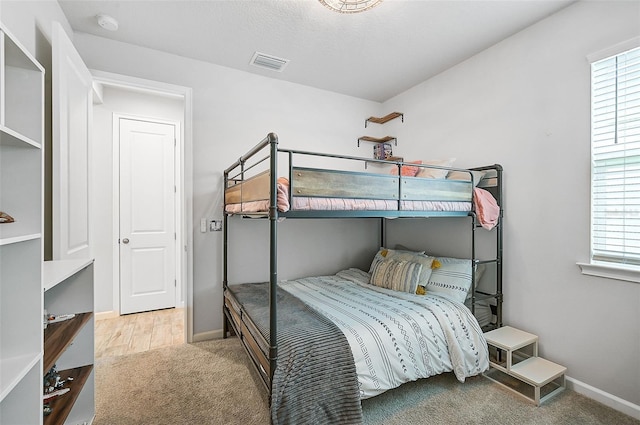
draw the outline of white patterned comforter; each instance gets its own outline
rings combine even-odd
[[[349,269],[332,276],[310,277],[280,283],[281,288],[297,297],[334,322],[346,336],[353,353],[362,399],[372,397],[407,382],[446,372],[453,371],[459,381],[464,382],[466,377],[477,375],[488,369],[488,349],[480,325],[465,305],[434,295],[421,296],[384,289],[368,284],[369,274],[357,269]]]

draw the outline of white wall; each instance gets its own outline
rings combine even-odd
[[[52,21],[59,21],[69,36],[72,37],[73,33],[71,28],[65,16],[56,0],[27,1],[19,0],[0,0],[2,5],[0,8],[1,13],[0,18],[10,31],[41,63],[48,61],[51,55],[49,45],[49,52],[46,52],[46,47],[43,43],[43,36],[50,45],[52,30]],[[47,69],[48,74],[51,69]]]
[[[193,257],[194,331],[195,335],[219,331],[222,327],[222,232],[199,233],[200,218],[222,219],[222,171],[272,131],[277,133],[282,147],[356,155],[368,155],[371,146],[356,147],[356,139],[364,133],[363,120],[370,115],[379,113],[380,104],[255,75],[84,34],[76,33],[73,41],[89,68],[193,88]],[[284,244],[298,232],[308,232],[325,237],[332,232],[336,239],[347,228],[358,236],[347,241],[340,239],[340,247],[320,267],[326,271],[363,262],[362,258],[373,255],[377,244],[376,225],[371,222],[355,224],[307,222],[305,228],[299,223],[283,223],[280,241]],[[299,246],[292,248],[290,256],[281,261],[282,277],[297,275],[308,264],[318,271],[317,261],[309,258],[323,245],[316,245],[308,249]],[[238,261],[244,261],[242,272],[258,278],[264,270],[254,267],[263,254],[249,252],[237,261],[235,270],[240,268]],[[255,245],[252,235],[244,235],[244,245],[250,248]],[[265,220],[254,223],[256,233],[268,224]],[[363,247],[360,237],[371,239],[370,247]],[[337,254],[347,252],[348,256]]]
[[[113,114],[121,114],[179,122],[184,129],[184,103],[182,99],[154,95],[106,86],[103,91],[103,103],[94,106],[93,115],[93,153],[94,161],[92,165],[93,187],[93,227],[95,266],[94,264],[95,296],[95,308],[97,312],[118,311],[118,300],[114,298],[118,292],[114,292],[114,285],[118,285],[118,277],[114,272],[114,246],[115,242],[113,225],[114,221],[113,212],[114,204],[113,195],[114,173]]]
[[[386,102],[383,109],[404,111],[403,138],[411,143],[402,144],[406,159],[430,159],[457,157],[456,165],[468,166],[498,163],[503,164],[505,178],[504,261],[505,323],[540,335],[541,355],[567,366],[569,376],[635,404],[640,402],[640,284],[583,276],[576,262],[589,260],[590,150],[590,68],[586,58],[588,54],[640,35],[640,2],[580,2],[498,44],[482,53]]]

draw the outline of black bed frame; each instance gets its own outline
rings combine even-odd
[[[269,210],[267,216],[270,228],[269,248],[270,254],[269,296],[270,316],[270,333],[268,342],[257,332],[257,328],[228,290],[228,235],[229,217],[236,214],[226,212],[226,197],[223,208],[223,280],[224,300],[223,307],[224,321],[223,334],[225,338],[235,333],[239,337],[264,383],[270,398],[271,394],[271,383],[276,366],[278,353],[277,333],[277,304],[275,295],[278,281],[278,258],[277,243],[279,218],[380,218],[381,246],[385,246],[386,226],[384,218],[415,217],[471,217],[471,259],[474,264],[494,263],[496,270],[495,293],[485,293],[477,291],[475,285],[475,266],[473,272],[471,292],[472,296],[468,305],[474,314],[477,301],[493,300],[492,311],[495,321],[483,329],[487,331],[502,326],[502,304],[503,300],[502,283],[503,232],[502,227],[503,210],[502,195],[502,166],[496,165],[474,168],[469,170],[492,170],[492,176],[485,182],[481,181],[478,186],[490,191],[501,207],[498,223],[493,230],[496,237],[496,257],[489,260],[477,260],[476,255],[476,230],[481,228],[473,204],[471,212],[385,211],[298,211],[278,212],[277,200],[278,154],[287,154],[289,161],[289,181],[293,182],[293,168],[294,156],[301,155],[359,161],[363,163],[379,162],[400,167],[406,164],[401,161],[391,161],[282,149],[278,148],[278,136],[271,132],[259,143],[224,171],[224,189],[245,181],[245,175],[255,167],[267,161],[270,170],[269,181]],[[451,169],[459,171],[470,171],[461,169],[442,167],[432,167]],[[293,190],[289,190],[289,195],[291,204]],[[259,153],[265,155],[267,150],[266,156],[256,157]],[[397,191],[403,191],[401,185]],[[260,346],[268,346],[266,350]]]

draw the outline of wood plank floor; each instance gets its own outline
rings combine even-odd
[[[185,343],[184,322],[184,309],[176,308],[120,316],[115,318],[100,319],[95,321],[95,357],[116,356],[140,352],[171,345],[181,344]]]

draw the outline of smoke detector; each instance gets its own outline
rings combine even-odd
[[[100,14],[96,16],[96,17],[98,25],[104,29],[110,31],[117,31],[118,29],[118,21],[114,18],[108,15],[104,14]]]

